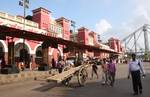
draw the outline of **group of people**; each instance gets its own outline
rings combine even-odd
[[[102,85],[108,85],[113,86],[115,81],[116,69],[116,63],[113,58],[106,58],[108,59],[103,58],[105,59],[101,60],[102,74]],[[98,70],[97,64],[93,64],[92,67],[92,79],[94,74],[94,72],[97,77],[97,80],[99,78],[97,70]]]
[[[132,59],[129,63],[128,61],[128,76],[127,78],[129,79],[131,75],[132,79],[133,91],[133,95],[137,95],[139,94],[141,95],[143,91],[141,90],[143,89],[141,79],[141,74],[143,78],[144,76],[145,78],[145,73],[142,62],[140,60],[136,59],[136,54],[133,54],[131,55]],[[114,86],[116,71],[116,62],[112,59],[114,58],[106,58],[108,59],[104,59],[101,61],[102,73],[102,85],[108,85],[113,87]],[[98,75],[98,71],[97,73],[98,68],[96,64],[93,64],[92,67],[92,79],[93,77],[94,72],[97,77],[98,78],[99,78]]]
[[[69,65],[73,66],[74,64],[74,63],[68,60],[60,59],[62,60],[56,61],[53,57],[52,60],[52,68],[57,69],[58,69],[58,70],[60,74],[65,66]]]
[[[111,58],[107,59],[103,59],[102,69],[103,73],[102,78],[102,84],[107,85],[113,86],[115,81],[116,69],[116,64],[115,60],[112,59],[114,58]]]

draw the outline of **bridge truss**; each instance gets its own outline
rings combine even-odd
[[[150,35],[150,25],[148,24],[144,24],[143,26],[139,28],[129,35],[122,40],[122,44],[123,44],[125,48],[125,52],[128,53],[134,53],[132,52],[139,54],[150,55],[150,48],[149,50],[150,46],[149,48],[150,44],[149,46],[150,37],[149,39]]]

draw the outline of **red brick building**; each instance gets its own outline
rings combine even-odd
[[[105,44],[99,43],[97,39],[97,34],[95,32],[91,31],[88,29],[84,27],[80,27],[82,28],[79,28],[76,34],[72,34],[71,36],[71,40],[74,41],[81,43],[85,45],[90,45],[95,46],[99,48],[106,49],[112,51],[118,52],[120,53],[122,52],[121,45],[120,41],[117,39],[113,40],[111,40],[115,38],[113,38],[108,41],[107,45]],[[109,57],[109,53],[99,52],[97,52],[85,50],[83,52],[83,56],[85,57],[89,56],[90,57],[97,57],[101,59]],[[72,55],[72,56],[76,54],[73,54],[72,51],[70,55]],[[117,51],[116,49],[117,47]],[[112,41],[114,42],[111,42]]]
[[[121,41],[115,38],[110,38],[108,41],[108,43],[111,49],[113,49],[117,52],[121,53],[123,50],[122,51]]]
[[[55,37],[60,38],[62,38],[66,40],[70,40],[78,42],[83,44],[86,45],[96,46],[102,48],[110,50],[114,49],[115,51],[119,52],[123,51],[121,50],[121,46],[119,40],[109,40],[109,44],[112,49],[109,48],[108,46],[98,43],[97,38],[97,36],[95,32],[91,31],[84,27],[79,28],[77,33],[75,34],[71,34],[70,31],[70,20],[67,19],[63,17],[56,19],[57,20],[52,19],[51,12],[48,10],[44,8],[40,7],[32,11],[33,13],[32,17],[31,15],[31,20],[26,19],[25,22],[25,29],[24,26],[24,18],[20,16],[15,16],[2,12],[0,12],[0,25],[18,29],[23,30],[29,31],[32,33],[37,33]],[[6,63],[8,63],[8,41],[13,41],[14,43],[14,50],[15,62],[19,61],[20,56],[22,55],[21,51],[23,48],[23,39],[21,38],[14,38],[6,37],[6,40],[0,40],[0,54],[4,55],[6,60]],[[28,56],[28,57],[32,56],[32,63],[39,63],[42,57],[42,45],[41,47],[42,41],[37,41],[25,40],[25,48],[27,52]],[[58,61],[58,57],[61,56],[61,57],[66,56],[69,54],[67,52],[66,55],[63,54],[63,48],[65,48],[61,45],[58,45],[58,47],[52,46],[54,47],[49,47],[49,48],[45,50],[47,52],[48,49],[48,59],[50,64],[51,59],[53,58]],[[83,50],[83,55],[84,57],[89,56],[93,57],[94,56],[100,57],[102,58],[108,56],[108,54],[103,53],[99,53],[91,51]],[[74,55],[74,52],[71,52],[70,55]],[[32,67],[35,67],[35,64],[32,64]]]
[[[66,19],[63,17],[60,18],[55,20],[52,19],[51,12],[44,8],[40,7],[32,11],[33,13],[32,20],[25,20],[25,30],[30,31],[34,33],[38,33],[46,35],[49,35],[55,37],[62,38],[68,40],[70,40],[70,21]],[[10,27],[19,29],[23,29],[24,21],[23,17],[19,16],[13,16],[9,14],[1,12],[0,13],[0,25],[4,25]],[[30,56],[32,55],[33,61],[36,62],[40,61],[42,56],[42,48],[41,46],[42,42],[37,41],[25,40],[25,48]],[[21,56],[20,52],[22,48],[23,50],[23,39],[19,38],[15,38],[11,39],[14,41],[14,51],[15,61],[19,60],[20,55]],[[51,60],[51,58],[55,58],[57,61],[58,57],[59,56],[63,56],[63,54],[62,45],[58,45],[58,49],[49,47],[49,51],[48,56],[49,54],[49,60]],[[8,39],[6,40],[0,40],[0,51],[1,55],[3,53],[5,57],[6,61],[7,64],[8,62],[7,58],[8,56],[8,41],[9,37],[5,37]]]

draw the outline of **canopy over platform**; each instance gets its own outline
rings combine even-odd
[[[54,43],[64,45],[67,47],[70,47],[80,49],[86,49],[91,51],[102,52],[110,53],[119,54],[119,53],[114,51],[111,49],[103,49],[99,47],[88,45],[86,45],[79,43],[67,40],[61,39],[63,38],[53,37],[49,35],[41,34],[37,33],[24,30],[22,30],[18,29],[5,26],[1,25],[0,26],[0,35],[5,36],[7,36],[19,38],[23,38],[28,40],[43,41],[47,41],[51,43]]]

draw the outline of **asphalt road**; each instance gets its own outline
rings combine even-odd
[[[64,86],[60,84],[56,84],[52,82],[48,83],[43,79],[33,80],[20,82],[11,84],[3,85],[0,86],[0,97],[132,97],[132,88],[131,79],[127,79],[127,65],[125,65],[121,64],[117,66],[117,70],[116,81],[114,87],[106,86],[101,85],[101,69],[99,69],[99,74],[100,78],[96,80],[96,76],[94,79],[89,78],[86,85],[83,87],[79,87],[77,81],[76,77],[73,78],[69,87]],[[146,75],[147,75],[143,80],[142,78],[143,86],[143,94],[138,96],[139,97],[150,97],[150,63],[148,63],[145,65],[145,69],[147,73]],[[90,74],[90,69],[89,72]]]

